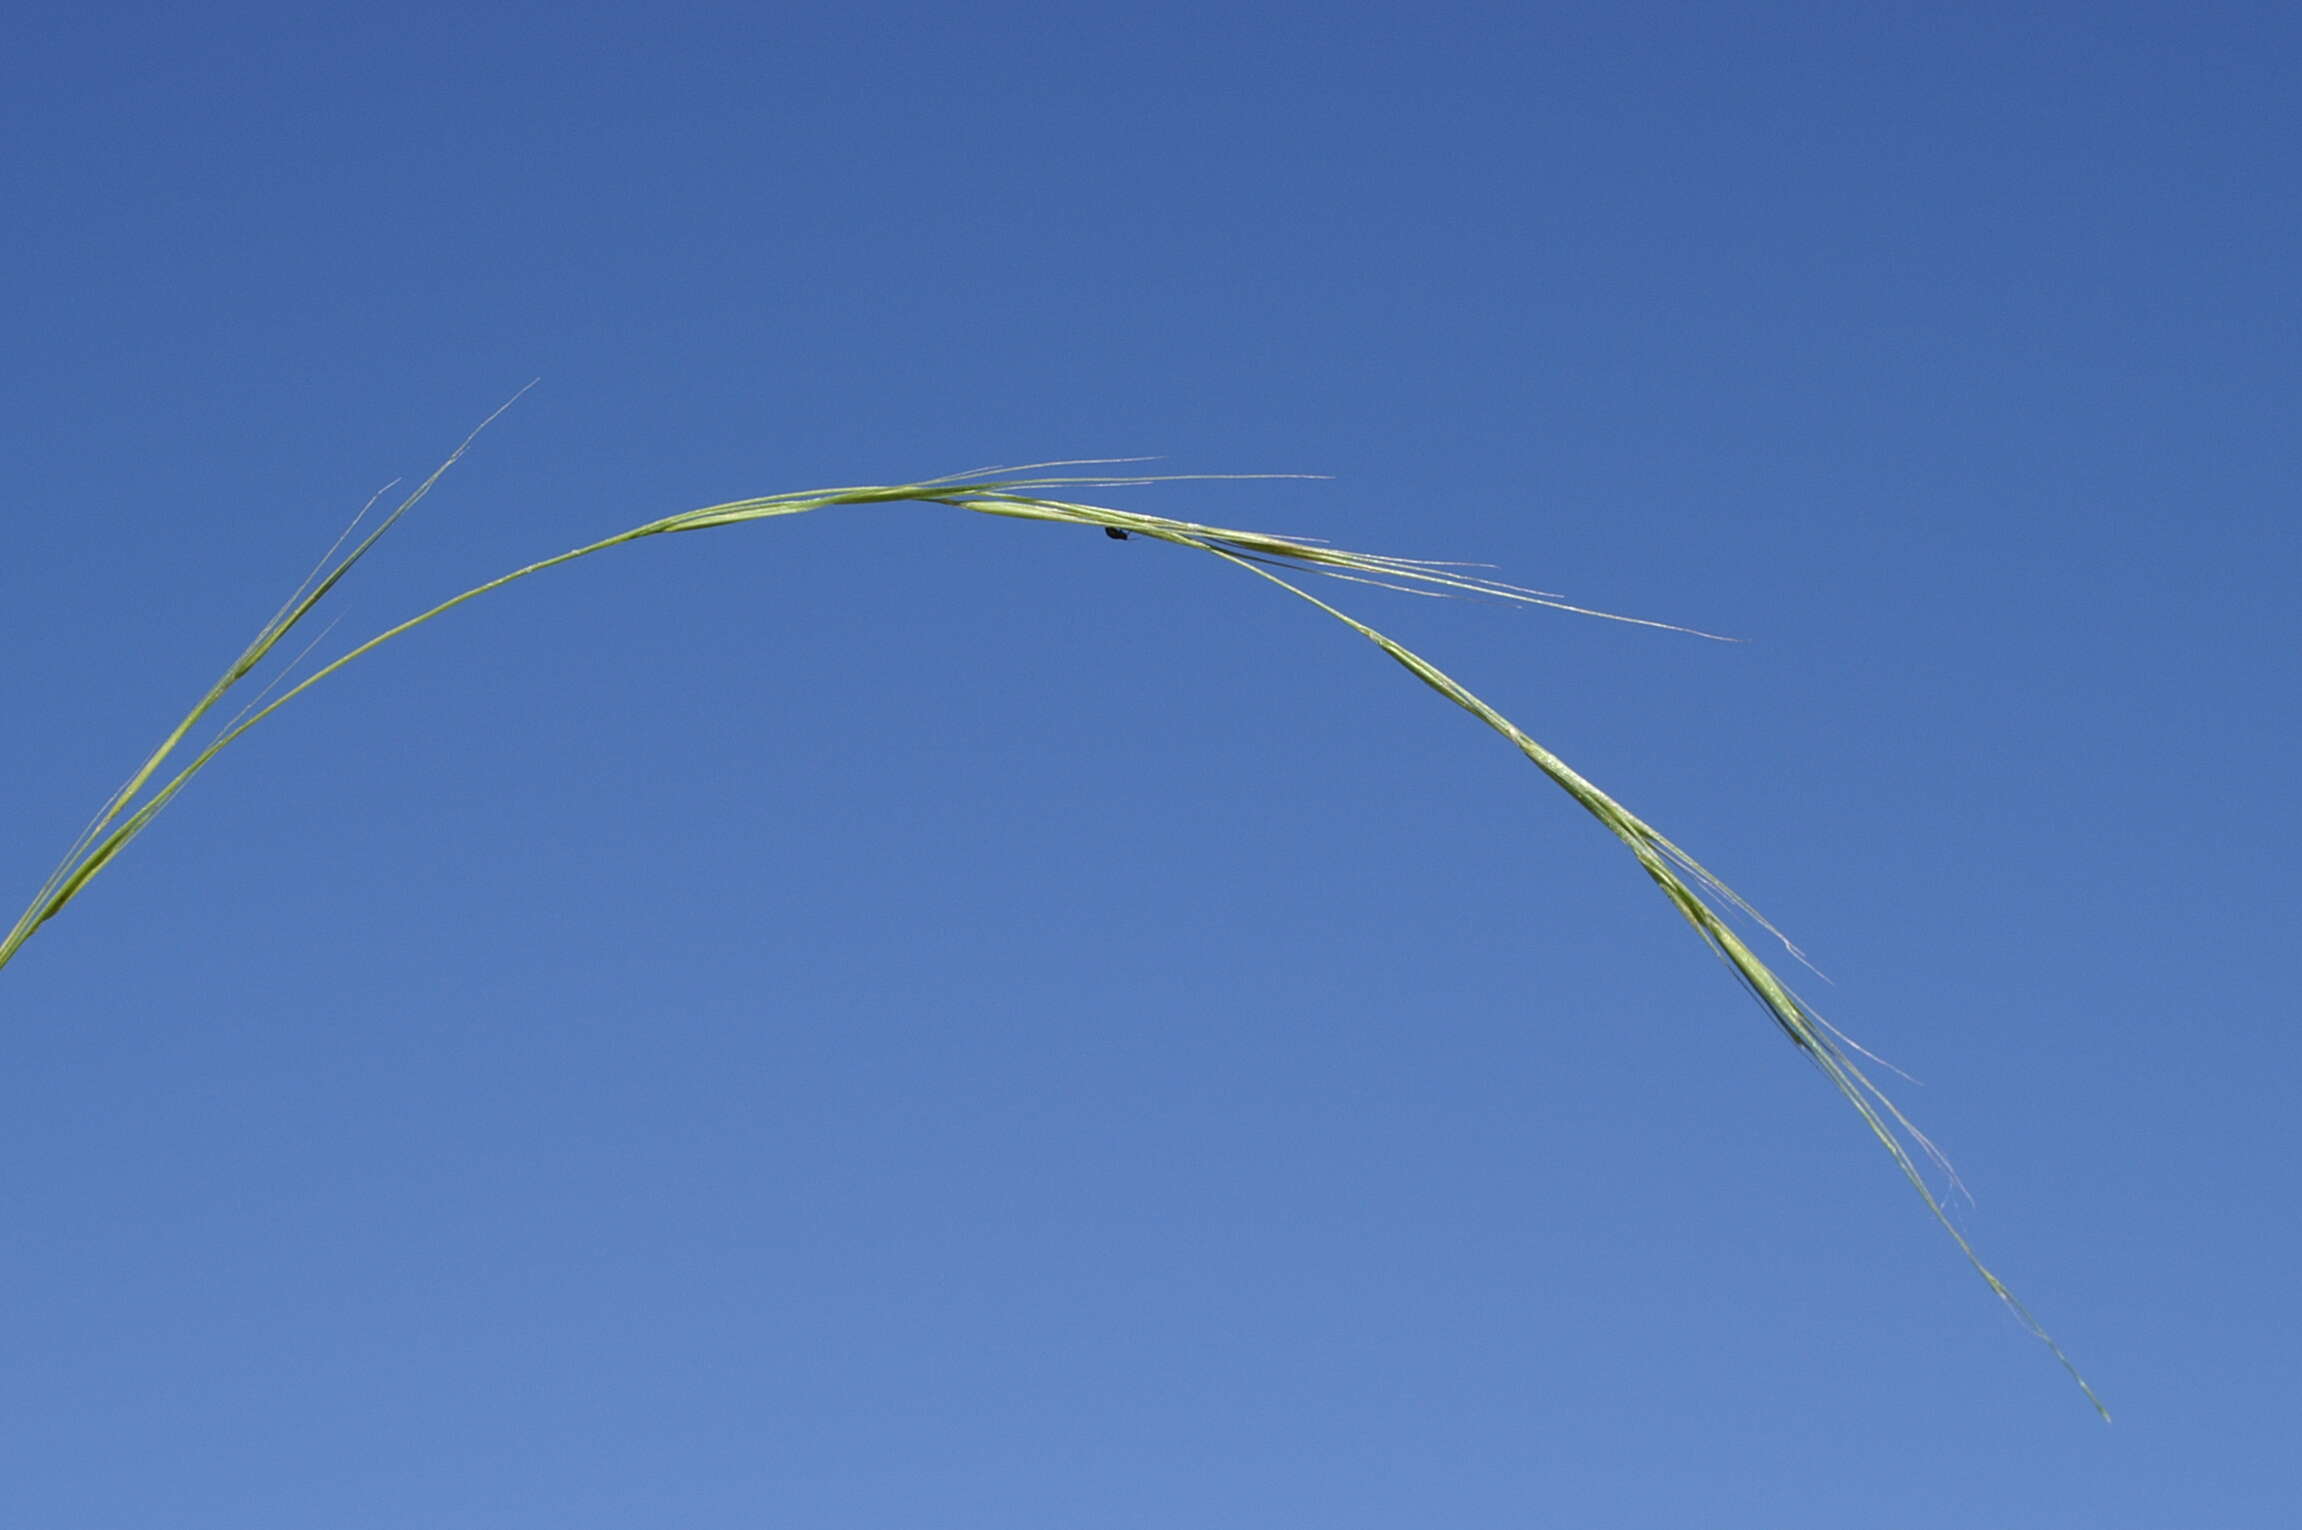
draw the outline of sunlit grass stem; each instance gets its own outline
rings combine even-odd
[[[220,752],[306,691],[400,635],[494,591],[550,569],[646,538],[721,528],[835,507],[917,503],[997,516],[1107,529],[1204,552],[1289,592],[1367,640],[1434,691],[1501,735],[1629,850],[1645,873],[1792,1042],[1848,1101],[1970,1265],[2030,1333],[2046,1345],[2100,1412],[2104,1407],[2067,1356],[1973,1249],[1923,1170],[1940,1156],[1861,1066],[1855,1048],[1784,982],[1729,921],[1734,914],[1781,938],[1754,910],[1697,861],[1431,662],[1305,589],[1287,575],[1315,574],[1422,594],[1480,596],[1583,612],[1551,595],[1482,577],[1465,566],[1348,551],[1301,539],[1206,525],[1052,497],[1054,493],[1162,482],[1153,476],[1030,476],[1042,469],[1099,465],[1062,463],[906,484],[826,489],[735,501],[663,517],[517,569],[462,592],[374,636],[252,704],[169,772],[166,768],[221,703],[259,667],[470,448],[471,438],[356,542],[349,532],[106,804],[0,941],[1,968],[40,927],[72,903]]]

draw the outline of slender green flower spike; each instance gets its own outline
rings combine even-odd
[[[278,681],[195,748],[192,738],[222,703],[270,657],[392,528],[430,492],[471,446],[477,430],[443,464],[362,536],[357,522],[103,808],[0,941],[2,968],[37,930],[75,900],[225,748],[313,687],[396,637],[482,596],[544,571],[647,538],[711,530],[845,506],[916,503],[987,515],[1102,529],[1109,538],[1160,541],[1214,557],[1308,604],[1371,643],[1425,685],[1499,734],[1625,847],[1663,895],[1791,1042],[1844,1097],[1966,1260],[2030,1333],[2044,1343],[2106,1420],[2108,1412],[2066,1355],[1974,1249],[1927,1178],[1925,1162],[1945,1168],[1941,1156],[1863,1069],[1857,1048],[1809,1006],[1760,956],[1729,920],[1733,916],[1779,940],[1781,934],[1688,853],[1580,774],[1430,661],[1308,591],[1298,580],[1309,574],[1436,596],[1480,596],[1629,621],[1470,572],[1467,566],[1348,551],[1313,542],[1076,502],[1065,494],[1167,481],[1153,476],[1041,476],[1046,469],[1112,464],[1055,463],[905,484],[826,489],[740,500],[666,516],[528,565],[465,591],[353,647],[292,684]]]

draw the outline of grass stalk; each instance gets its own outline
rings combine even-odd
[[[75,901],[223,750],[315,686],[396,638],[478,598],[548,570],[647,538],[723,528],[837,507],[915,503],[1013,519],[1049,522],[1159,541],[1211,555],[1300,599],[1370,642],[1422,683],[1503,737],[1629,851],[1648,877],[1792,1043],[1849,1103],[1971,1267],[2029,1333],[2045,1345],[2105,1420],[2110,1415],[2066,1354],[1978,1254],[1929,1180],[1925,1166],[1948,1164],[1863,1068],[1856,1048],[1797,994],[1735,928],[1735,917],[1782,940],[1778,931],[1699,862],[1430,661],[1304,588],[1296,578],[1310,574],[1433,596],[1479,596],[1631,621],[1479,575],[1468,566],[1349,551],[1311,541],[1122,510],[1055,496],[1174,480],[1161,476],[1038,476],[1044,469],[1109,465],[1061,462],[904,484],[823,489],[734,501],[666,516],[535,562],[464,591],[358,644],[290,685],[280,680],[195,749],[190,742],[203,724],[321,604],[387,532],[423,500],[472,445],[476,432],[364,535],[347,534],[141,764],[77,840],[0,942],[2,968],[41,927]]]

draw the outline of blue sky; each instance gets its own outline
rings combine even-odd
[[[521,383],[543,379],[344,593],[339,644],[502,570],[664,513],[740,496],[1057,457],[1156,454],[1174,471],[1327,473],[1332,479],[1129,490],[1127,506],[1442,558],[1743,643],[1341,587],[1347,606],[1443,663],[1749,893],[1816,958],[1820,1007],[1922,1082],[1901,1092],[1978,1196],[1962,1222],[2111,1402],[2109,1428],[1980,1287],[1858,1126],[1600,831],[1505,748],[1315,612],[1179,549],[918,508],[854,510],[637,546],[475,604],[342,676],[252,737],[0,977],[1,1495],[37,1527],[1001,1526],[2272,1527],[2292,1513],[2294,1079],[2297,126],[2302,23],[2266,6],[395,7],[366,13],[230,5],[19,10],[5,58],[7,332],[0,852],[28,895],[57,850],[381,482],[421,474]]]

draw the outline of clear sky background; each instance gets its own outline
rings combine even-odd
[[[1122,505],[1499,566],[1504,576],[1745,643],[1334,586],[1346,605],[1432,655],[1725,874],[1814,954],[1824,1012],[1924,1082],[1901,1092],[1978,1196],[1963,1222],[2112,1404],[2109,1427],[1971,1275],[1858,1125],[1602,832],[1504,746],[1314,611],[1179,549],[915,507],[841,512],[634,547],[462,611],[339,678],[251,737],[0,978],[0,1520],[40,1530],[1469,1526],[2255,1530],[2296,1513],[2295,716],[2302,21],[2269,5],[267,6],[24,7],[6,22],[0,862],[22,892],[379,483],[422,473],[522,382],[544,379],[347,590],[339,644],[507,568],[657,515],[739,496],[1060,457],[1158,453],[1173,471],[1331,473],[1333,480],[1130,490]]]

